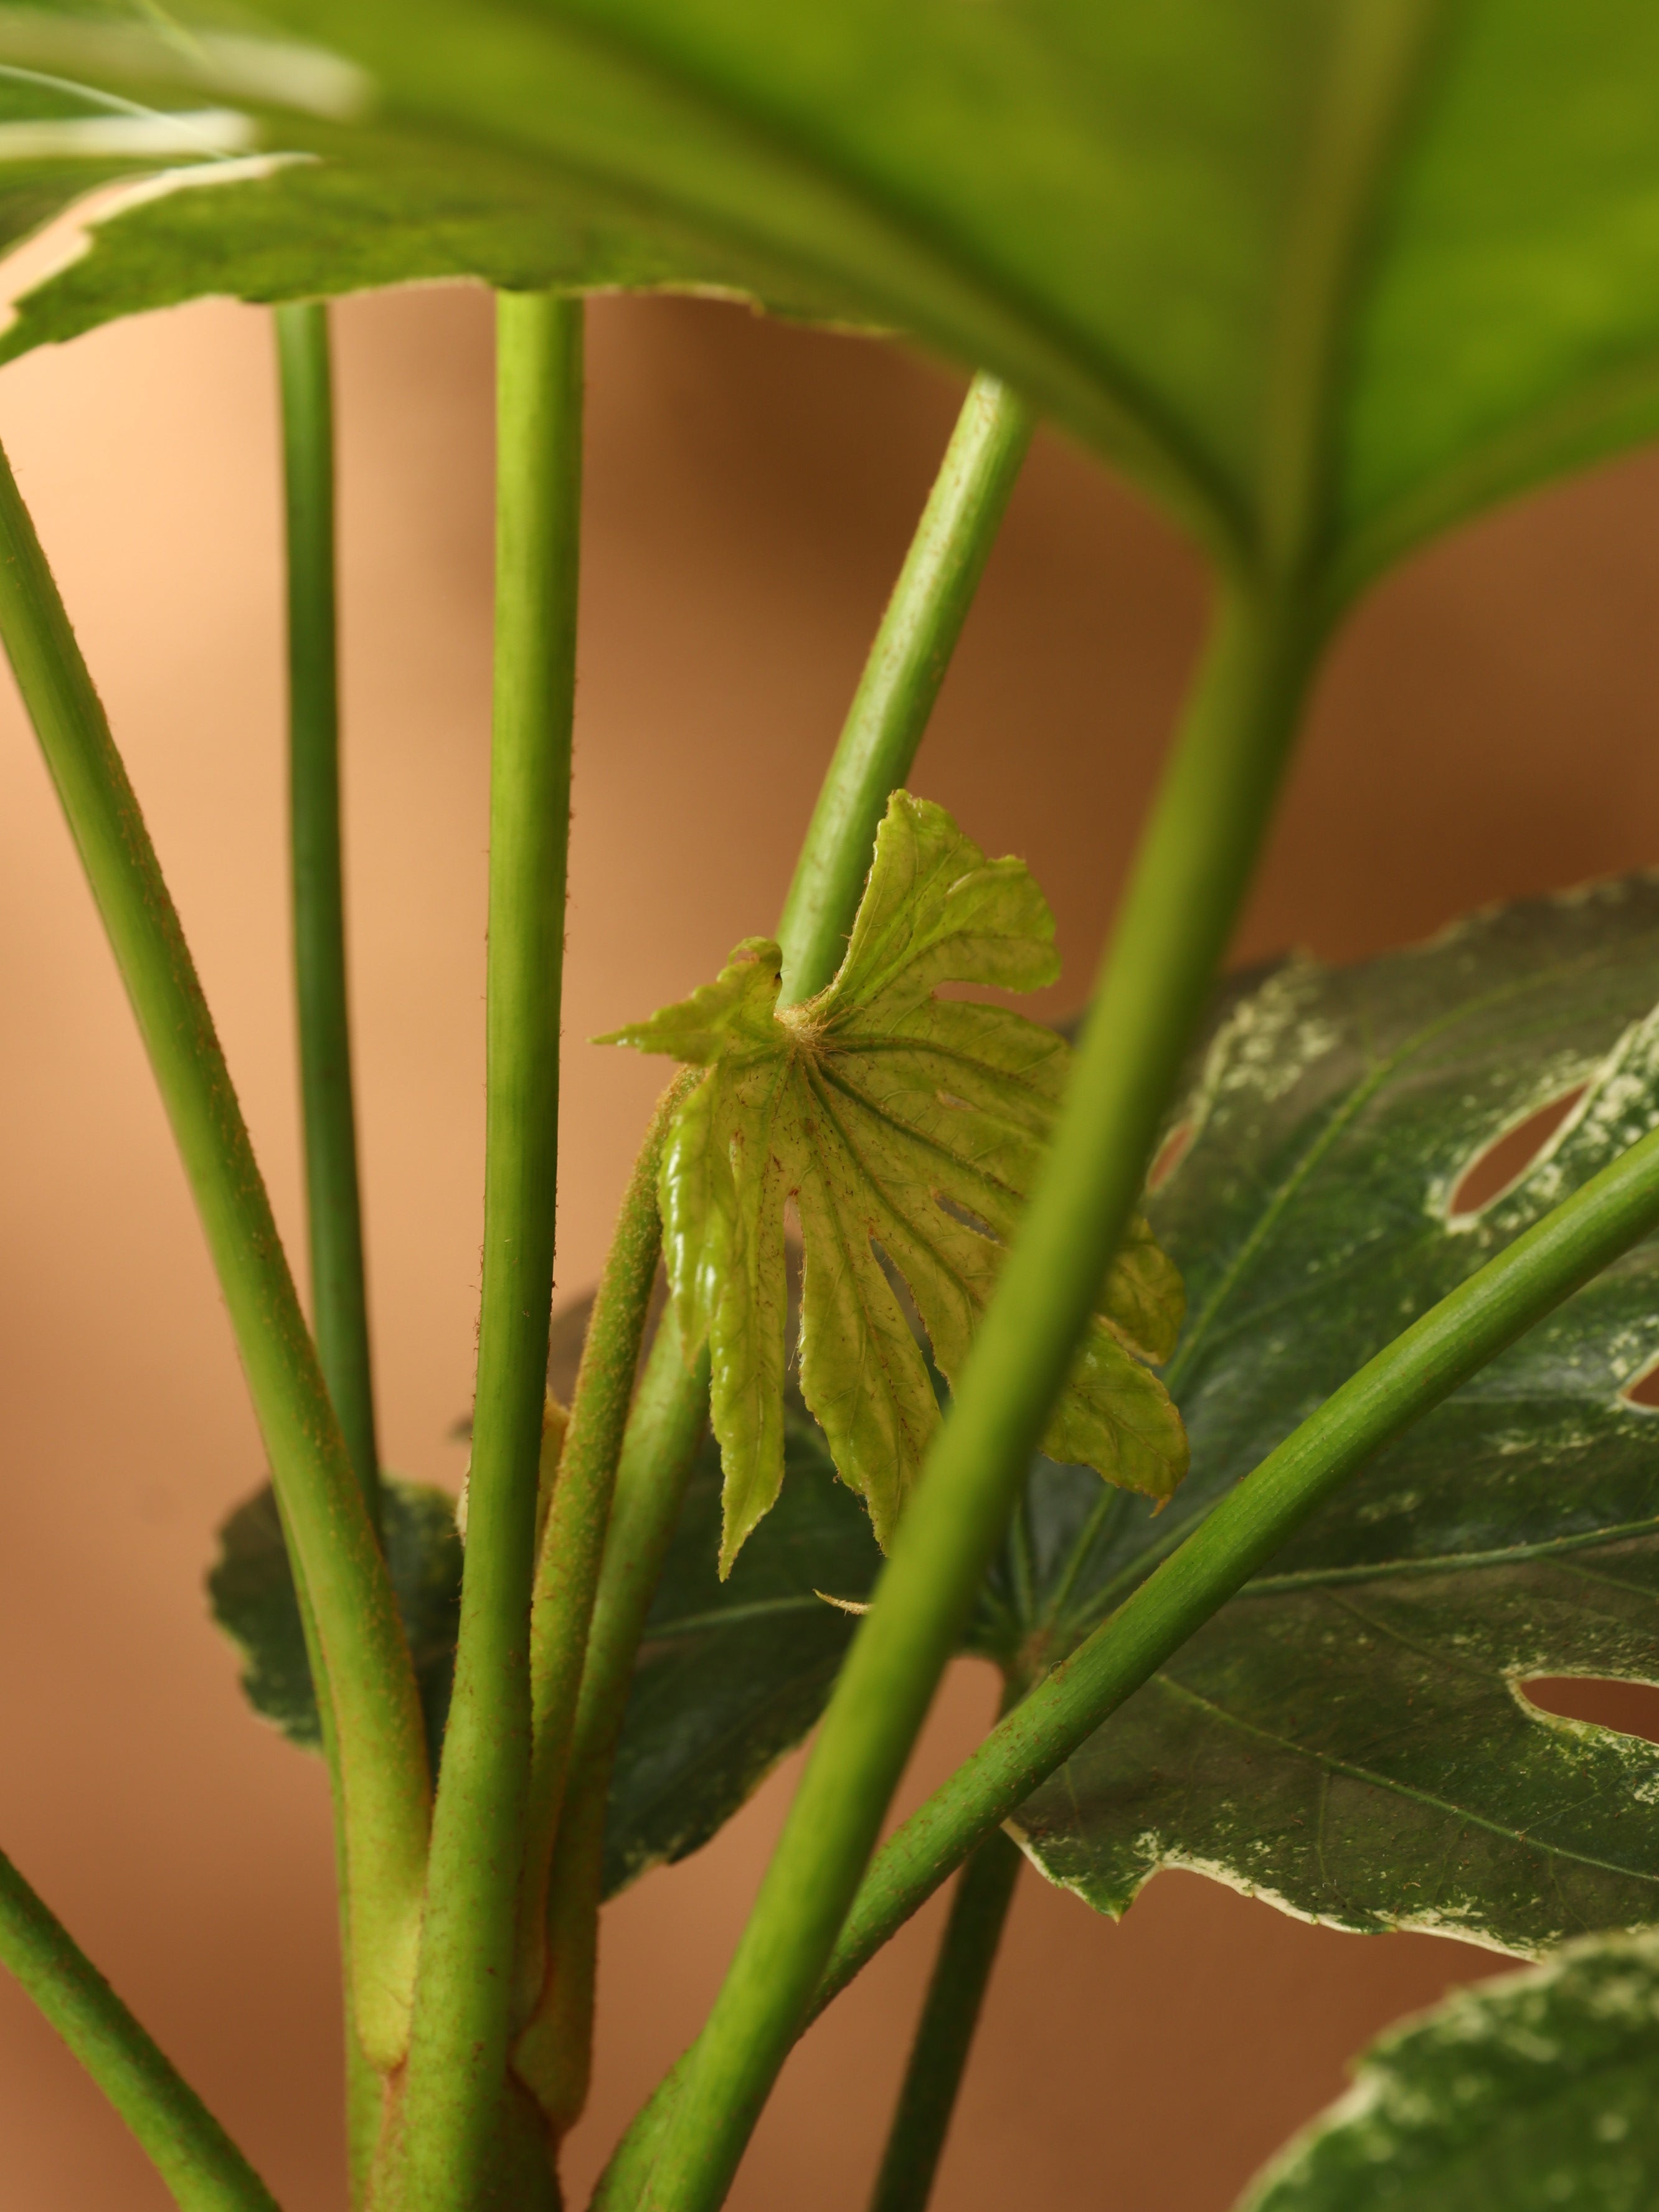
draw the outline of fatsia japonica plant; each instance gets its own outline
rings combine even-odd
[[[1658,2195],[1659,1750],[1529,1705],[1516,1686],[1549,1672],[1659,1682],[1659,1450],[1642,1389],[1659,1329],[1659,888],[1642,878],[1483,915],[1433,943],[1343,970],[1299,960],[1224,985],[1220,973],[1316,677],[1345,615],[1392,563],[1486,505],[1659,432],[1659,15],[1632,0],[831,0],[802,11],[728,0],[263,0],[257,9],[94,1],[0,10],[0,236],[18,242],[84,201],[82,228],[0,338],[7,359],[143,309],[212,293],[276,304],[287,468],[294,900],[313,1297],[305,1319],[195,970],[93,682],[11,475],[0,465],[0,632],[132,1003],[217,1267],[273,1478],[226,1526],[212,1593],[258,1709],[327,1759],[337,1813],[353,2198],[381,2212],[555,2206],[559,2146],[586,2097],[600,1900],[714,1834],[785,1750],[817,1729],[789,1819],[702,2030],[618,2142],[595,2200],[607,2212],[706,2212],[720,2203],[791,2044],[929,1895],[955,1894],[874,2196],[880,2212],[926,2203],[1016,1874],[1024,1861],[1113,1914],[1164,1864],[1192,1866],[1341,1928],[1438,1928],[1540,1964],[1391,2036],[1364,2063],[1352,2094],[1256,2184],[1252,2207],[1647,2205]],[[974,377],[806,831],[787,899],[695,994],[617,1034],[665,1068],[575,1362],[550,1336],[586,291],[712,289],[797,318],[897,334]],[[498,505],[483,1282],[465,1546],[444,1498],[383,1476],[375,1442],[343,977],[327,298],[409,280],[465,277],[498,293]],[[903,785],[1036,421],[1092,447],[1192,534],[1213,569],[1212,626],[1081,1024],[1069,1040],[986,995],[1053,979],[1053,924],[1027,869]],[[0,1953],[129,2123],[182,2207],[268,2208],[264,2185],[21,1874],[0,1861]],[[888,1803],[947,1661],[966,1648],[1002,1669],[1003,1716],[974,1753],[878,1850]],[[1493,1190],[1471,1171],[1549,1107],[1549,1130]]]

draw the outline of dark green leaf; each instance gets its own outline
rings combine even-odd
[[[1647,2212],[1659,2198],[1659,2106],[1652,2090],[1659,2069],[1659,1942],[1648,1936],[1575,1943],[1541,1967],[1458,1993],[1434,2011],[1387,2033],[1358,2063],[1354,2089],[1298,2137],[1248,2191],[1238,2212]]]
[[[856,1621],[826,1599],[865,1599],[881,1562],[863,1507],[837,1480],[821,1434],[792,1394],[785,1417],[788,1475],[779,1505],[724,1584],[716,1573],[721,1491],[718,1450],[707,1443],[694,1470],[638,1662],[615,1771],[605,1842],[605,1892],[615,1892],[653,1865],[682,1857],[709,1839],[817,1720]],[[271,1492],[266,1486],[227,1521],[209,1584],[214,1616],[243,1655],[243,1686],[254,1709],[303,1747],[319,1747],[318,1720],[295,1597]],[[434,1767],[448,1705],[458,1625],[461,1553],[447,1493],[387,1478],[382,1492],[388,1553],[399,1606],[411,1639]]]
[[[170,109],[231,111],[262,150],[319,157],[172,193],[107,221],[94,252],[27,301],[12,351],[144,307],[212,290],[264,298],[470,272],[497,283],[720,286],[799,313],[904,330],[962,364],[989,367],[1134,474],[1233,558],[1283,556],[1285,520],[1337,598],[1411,543],[1492,498],[1659,428],[1659,15],[1639,0],[1050,0],[965,7],[957,0],[830,0],[808,9],[722,0],[265,0],[263,32],[189,8],[183,35],[157,13],[36,5],[0,14],[0,58]],[[32,216],[107,174],[90,156],[28,169]]]
[[[1659,1920],[1659,1748],[1541,1713],[1523,1695],[1528,1679],[1561,1674],[1659,1681],[1659,1416],[1620,1395],[1659,1354],[1659,1243],[1632,1252],[1381,1456],[1024,1808],[1019,1826],[1041,1865],[1103,1910],[1120,1911],[1160,1865],[1192,1865],[1304,1914],[1358,1929],[1416,1925],[1522,1953],[1578,1931]],[[977,1632],[986,1648],[1039,1659],[1072,1645],[1221,1494],[1397,1331],[1659,1119],[1659,879],[1640,878],[1487,914],[1424,946],[1344,970],[1292,963],[1238,1002],[1219,1027],[1182,1115],[1190,1142],[1151,1212],[1188,1281],[1192,1318],[1168,1374],[1193,1436],[1193,1472],[1167,1515],[1091,1495],[1073,1472],[1038,1468],[1022,1534],[991,1593]],[[1474,1212],[1450,1213],[1471,1163],[1547,1102],[1578,1091],[1577,1103],[1521,1178]]]
[[[290,1741],[309,1749],[319,1747],[319,1720],[298,1607],[273,1492],[268,1485],[231,1516],[221,1529],[221,1553],[207,1580],[213,1616],[243,1655],[243,1690],[257,1712],[276,1725]],[[434,1766],[448,1709],[458,1628],[461,1557],[452,1498],[442,1491],[386,1476],[382,1486],[382,1525],[392,1583],[414,1661]]]

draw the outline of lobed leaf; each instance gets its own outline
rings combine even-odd
[[[1304,1916],[1361,1930],[1411,1925],[1523,1954],[1583,1931],[1659,1922],[1659,1747],[1540,1712],[1525,1696],[1528,1680],[1563,1674],[1659,1682],[1659,1417],[1628,1393],[1659,1352],[1659,1242],[1648,1241],[1598,1278],[1376,1460],[1025,1805],[1015,1825],[1038,1864],[1100,1909],[1119,1913],[1158,1867],[1192,1866]],[[1177,1116],[1188,1148],[1150,1206],[1154,1226],[1188,1277],[1191,1318],[1168,1373],[1192,1435],[1193,1472],[1170,1512],[1154,1528],[1127,1502],[1105,1504],[1069,1469],[1041,1468],[975,1631],[981,1647],[1029,1669],[1066,1650],[1187,1533],[1194,1520],[1400,1329],[1659,1120],[1659,878],[1644,877],[1486,913],[1423,946],[1344,969],[1292,962],[1241,996],[1222,1019]],[[1479,1206],[1467,1201],[1468,1170],[1548,1102],[1572,1106],[1522,1172]]]
[[[900,791],[891,797],[844,963],[829,988],[805,1006],[776,1011],[781,956],[770,940],[746,939],[714,985],[605,1041],[672,1054],[709,1070],[677,1114],[664,1149],[660,1188],[665,1259],[686,1340],[711,1345],[712,1418],[726,1472],[722,1572],[778,1496],[783,1469],[787,1211],[798,1211],[805,1255],[800,1332],[800,1388],[845,1480],[866,1499],[878,1540],[886,1547],[939,1417],[928,1367],[889,1273],[903,1284],[946,1381],[959,1370],[1039,1163],[1063,1085],[1070,1048],[1058,1035],[1000,1006],[936,999],[935,987],[949,981],[1030,989],[1056,976],[1052,917],[1022,861],[988,861],[939,807]],[[1109,1279],[1048,1431],[1050,1449],[1148,1496],[1167,1498],[1185,1471],[1186,1439],[1168,1393],[1141,1362],[1169,1356],[1182,1308],[1179,1279],[1142,1223]]]
[[[1659,2059],[1659,1941],[1650,1936],[1583,1941],[1566,1948],[1540,1968],[1458,1992],[1433,2011],[1387,2033],[1358,2062],[1354,2089],[1293,2142],[1244,2195],[1242,2212],[1548,2212],[1565,2203],[1589,2212],[1644,2212],[1659,2197],[1659,2117],[1650,2089]]]

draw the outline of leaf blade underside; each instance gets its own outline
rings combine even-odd
[[[0,60],[155,107],[163,119],[211,106],[280,164],[260,174],[179,152],[15,151],[9,235],[18,238],[112,176],[175,186],[100,222],[91,252],[32,289],[1,350],[9,356],[127,313],[210,293],[272,300],[464,276],[497,284],[719,291],[836,325],[902,331],[964,367],[987,367],[1139,480],[1230,564],[1261,557],[1285,424],[1299,412],[1307,266],[1356,51],[1376,24],[1402,52],[1374,164],[1336,252],[1348,275],[1317,303],[1313,349],[1343,365],[1328,423],[1311,407],[1291,431],[1329,481],[1321,564],[1327,599],[1338,605],[1410,546],[1497,498],[1644,438],[1659,427],[1659,125],[1644,90],[1659,71],[1659,20],[1638,0],[1589,0],[1567,17],[1547,0],[1273,0],[1241,10],[1203,0],[1035,0],[1017,9],[843,0],[803,14],[743,0],[266,0],[258,29],[198,4],[166,27],[92,5],[24,5],[0,14]],[[86,100],[60,92],[55,113],[83,123]]]
[[[1021,861],[989,861],[939,807],[898,791],[890,799],[842,969],[817,999],[777,1014],[781,956],[770,940],[746,939],[715,984],[603,1042],[669,1053],[709,1070],[678,1114],[665,1145],[660,1182],[665,1261],[688,1341],[711,1344],[713,1420],[726,1472],[722,1571],[776,1498],[782,1477],[781,1409],[787,1347],[784,1243],[787,1207],[798,1209],[805,1256],[800,1324],[800,1389],[845,1481],[865,1498],[878,1541],[886,1548],[939,1417],[933,1380],[888,1271],[902,1282],[946,1381],[959,1371],[1037,1166],[1064,1081],[1069,1049],[1059,1036],[1000,1006],[935,999],[945,981],[1029,989],[1055,977],[1052,916]],[[1168,1393],[1141,1362],[1171,1350],[1182,1313],[1180,1278],[1139,1222],[1109,1279],[1050,1426],[1049,1449],[1151,1497],[1167,1498],[1186,1469],[1185,1435]]]

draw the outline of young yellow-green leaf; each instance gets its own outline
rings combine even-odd
[[[771,940],[746,939],[715,983],[609,1039],[708,1068],[680,1109],[664,1150],[661,1194],[666,1262],[687,1342],[711,1342],[713,1419],[725,1471],[723,1572],[777,1495],[783,1473],[782,1405],[787,1359],[785,1213],[797,1210],[805,1255],[800,1344],[800,1385],[844,1480],[865,1497],[881,1543],[888,1543],[939,1414],[927,1366],[887,1270],[903,1279],[946,1380],[958,1371],[1040,1159],[1069,1058],[1064,1039],[1003,1007],[934,997],[946,981],[1030,990],[1056,977],[1052,915],[1021,860],[988,860],[941,808],[900,791],[891,798],[845,959],[833,983],[805,1005],[778,1010],[780,955]],[[1048,1434],[1048,1452],[1158,1499],[1169,1496],[1186,1469],[1186,1436],[1168,1394],[1141,1362],[1168,1358],[1182,1316],[1180,1277],[1139,1222],[1112,1273]]]

